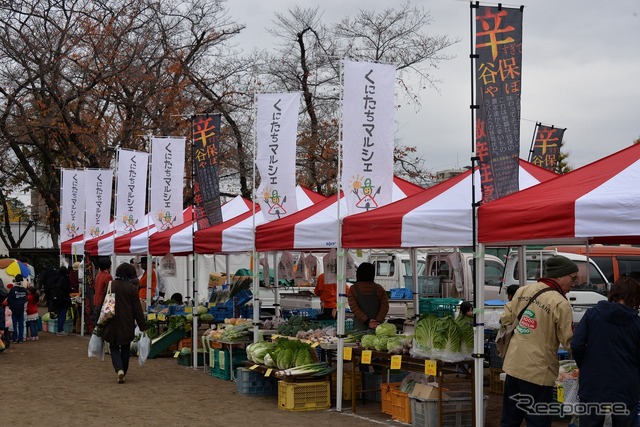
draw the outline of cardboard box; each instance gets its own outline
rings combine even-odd
[[[226,274],[223,273],[213,272],[209,274],[209,279],[208,286],[209,288],[217,286],[221,286],[225,284],[226,282]]]
[[[410,396],[411,397],[421,399],[431,399],[439,397],[439,391],[436,383],[422,384],[416,383]],[[443,388],[443,399],[447,397],[445,393],[449,390]]]

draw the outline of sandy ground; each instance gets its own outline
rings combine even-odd
[[[207,375],[202,368],[196,369],[180,366],[173,357],[162,357],[150,360],[142,367],[132,358],[126,384],[118,384],[108,354],[104,361],[87,357],[88,337],[72,334],[63,338],[48,332],[40,332],[40,341],[12,344],[10,349],[0,354],[0,370],[3,384],[2,409],[0,416],[0,426],[101,426],[105,425],[172,426],[185,426],[200,423],[217,426],[262,426],[266,425],[289,426],[311,425],[315,427],[346,425],[353,427],[378,425],[407,426],[380,412],[380,404],[372,402],[359,406],[355,415],[351,413],[350,402],[345,402],[343,412],[332,410],[294,412],[277,409],[277,396],[244,396],[237,394],[235,383]],[[486,390],[489,400],[486,426],[498,426],[501,397]],[[568,423],[554,423],[555,427]]]

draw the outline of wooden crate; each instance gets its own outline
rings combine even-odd
[[[499,368],[495,368],[491,367],[490,370],[490,392],[497,394],[504,394],[504,381],[500,380],[500,375],[503,371]]]

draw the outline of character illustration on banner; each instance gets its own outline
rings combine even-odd
[[[92,238],[94,238],[98,237],[102,234],[100,228],[97,226],[92,226],[90,229],[90,234]]]
[[[276,188],[272,190],[270,187],[267,187],[264,193],[264,201],[269,207],[267,214],[277,216],[278,219],[281,218],[281,215],[285,215],[287,212],[283,205],[286,203],[286,194],[283,198],[281,203],[280,201],[280,197]]]
[[[122,219],[123,222],[125,226],[124,231],[128,232],[132,232],[136,230],[136,225],[138,221],[138,220],[134,219],[132,215],[124,215]]]
[[[158,214],[157,218],[161,225],[160,230],[167,230],[173,228],[174,225],[173,225],[176,220],[176,217],[172,217],[171,212],[167,210],[168,211],[160,211]]]
[[[352,183],[353,189],[353,193],[357,196],[359,200],[355,206],[366,211],[377,208],[378,204],[374,198],[381,192],[381,187],[377,187],[375,194],[373,192],[373,188],[372,183],[370,178],[366,178],[359,176],[355,177]],[[359,193],[362,192],[362,195]]]
[[[68,223],[66,226],[67,232],[67,236],[71,238],[78,236],[78,232],[79,230],[75,223]]]

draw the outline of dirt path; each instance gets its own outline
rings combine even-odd
[[[88,338],[73,334],[64,338],[48,332],[40,332],[40,341],[20,343],[0,354],[0,370],[3,380],[3,391],[1,425],[12,426],[99,426],[106,425],[123,426],[128,425],[151,426],[186,426],[204,422],[208,425],[242,426],[297,426],[312,425],[316,427],[346,425],[353,427],[379,425],[406,426],[381,413],[379,403],[372,403],[359,407],[356,415],[351,413],[350,402],[346,402],[342,414],[334,410],[295,412],[278,410],[276,396],[244,396],[237,394],[235,383],[206,375],[202,369],[195,370],[178,365],[175,359],[167,357],[150,360],[142,367],[132,358],[126,384],[117,384],[108,354],[104,361],[87,357]],[[497,426],[501,395],[490,395],[486,426]]]

